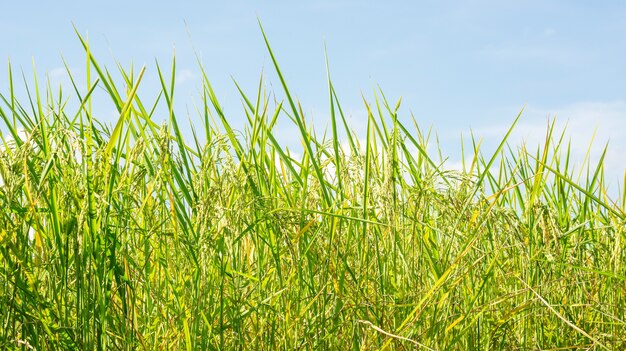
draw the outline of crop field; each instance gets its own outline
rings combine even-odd
[[[484,154],[480,139],[471,137],[471,149],[463,149],[464,169],[446,169],[433,133],[399,111],[400,101],[389,101],[381,91],[363,103],[368,112],[365,136],[353,132],[328,74],[329,126],[312,124],[289,88],[267,39],[265,43],[279,81],[276,100],[262,78],[255,92],[239,90],[246,123],[243,129],[234,129],[232,117],[226,116],[204,69],[197,123],[189,133],[183,130],[184,111],[174,109],[176,64],[156,65],[153,70],[118,68],[119,80],[92,55],[87,39],[78,35],[86,53],[85,83],[77,81],[68,67],[72,84],[60,90],[44,83],[20,78],[9,65],[9,90],[0,92],[0,309],[0,349],[33,350],[242,350],[626,350],[626,196],[623,182],[618,195],[609,196],[601,157],[574,168],[567,131],[548,124],[542,145],[514,145],[507,140],[523,113],[511,117],[511,126],[496,149]],[[120,115],[112,124],[103,123],[92,98],[95,90],[105,91]],[[281,120],[297,126],[302,148],[294,152],[281,143],[274,127]],[[156,74],[162,86],[157,100],[141,98],[144,74]],[[15,89],[23,81],[29,94],[27,99],[18,98]]]

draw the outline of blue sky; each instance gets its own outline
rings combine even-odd
[[[156,87],[155,59],[168,66],[175,48],[178,66],[178,111],[192,110],[201,83],[194,50],[199,54],[220,100],[235,123],[243,116],[240,99],[231,80],[231,75],[248,91],[253,92],[262,70],[271,88],[280,91],[256,19],[261,20],[290,87],[301,101],[307,115],[321,131],[326,125],[328,110],[324,48],[326,42],[335,89],[358,132],[365,117],[361,94],[371,99],[378,84],[391,101],[403,97],[403,119],[413,114],[423,127],[433,126],[453,163],[458,162],[459,135],[471,131],[485,138],[487,147],[498,140],[523,106],[527,109],[513,139],[537,143],[545,133],[546,118],[556,116],[560,125],[568,124],[575,151],[581,158],[594,131],[598,127],[593,155],[597,156],[606,141],[610,141],[606,167],[611,179],[623,178],[626,159],[623,155],[626,146],[626,2],[616,1],[339,1],[222,1],[218,2],[124,1],[91,2],[67,1],[43,2],[13,1],[4,5],[0,18],[0,59],[31,75],[33,58],[40,76],[47,73],[54,84],[68,82],[62,68],[61,53],[79,78],[84,70],[84,54],[72,27],[73,22],[81,33],[87,33],[98,60],[112,68],[116,59],[125,67],[147,65],[146,94]],[[115,115],[110,107],[102,107],[102,118],[113,122]],[[0,71],[0,91],[7,92],[6,68]],[[288,143],[291,133],[285,126],[284,136]]]

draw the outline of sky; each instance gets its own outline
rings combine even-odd
[[[452,167],[460,162],[460,136],[467,138],[470,132],[484,139],[485,148],[494,147],[523,107],[525,112],[511,139],[512,145],[535,144],[543,140],[548,118],[556,118],[560,128],[566,125],[575,156],[582,159],[595,132],[592,158],[597,159],[606,142],[610,142],[605,164],[609,180],[623,179],[626,166],[626,55],[626,2],[620,1],[400,1],[179,1],[61,1],[11,1],[4,5],[0,18],[0,60],[32,77],[34,60],[39,78],[48,76],[53,84],[68,84],[63,58],[77,77],[84,77],[85,55],[73,27],[87,37],[98,61],[114,70],[116,61],[124,67],[147,65],[146,77],[141,88],[147,95],[158,88],[155,60],[167,68],[175,52],[177,63],[177,109],[193,116],[201,84],[197,58],[201,61],[226,112],[235,125],[243,122],[243,109],[233,79],[253,95],[262,73],[270,90],[281,91],[256,20],[262,23],[291,91],[300,99],[308,119],[321,131],[327,126],[329,111],[324,50],[326,44],[333,84],[356,132],[363,133],[366,115],[362,95],[371,102],[378,87],[394,102],[402,97],[401,119],[408,122],[412,113],[422,128],[434,128]],[[117,119],[112,106],[102,107],[100,119],[113,123]],[[297,143],[293,131],[286,125],[281,135],[287,143]],[[0,70],[0,92],[7,93],[7,69]]]

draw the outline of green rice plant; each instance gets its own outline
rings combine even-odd
[[[462,150],[472,161],[461,170],[447,170],[440,148],[427,152],[436,139],[430,130],[423,130],[413,117],[400,114],[400,100],[393,105],[381,91],[363,102],[367,111],[366,135],[360,136],[351,130],[328,71],[330,133],[317,134],[290,90],[264,32],[263,37],[282,88],[272,100],[262,77],[255,92],[249,94],[234,83],[240,93],[246,120],[243,130],[235,130],[203,68],[199,122],[186,133],[174,109],[176,60],[169,69],[159,63],[136,71],[118,66],[120,81],[92,55],[88,40],[76,32],[86,54],[86,84],[81,86],[69,68],[70,92],[24,78],[27,99],[17,99],[13,70],[9,62],[9,92],[0,92],[1,143],[0,158],[0,349],[174,349],[197,350],[248,349],[307,349],[399,350],[626,349],[625,197],[610,199],[604,177],[603,156],[593,165],[588,158],[582,170],[575,169],[565,131],[558,131],[552,121],[547,127],[545,141],[534,150],[528,145],[510,145],[508,138],[522,114],[518,115],[494,152],[483,154],[480,141],[471,135],[472,150]],[[120,116],[112,126],[100,122],[93,95],[104,90]],[[282,143],[275,127],[280,119],[293,122],[303,147],[295,153]],[[142,79],[147,74],[156,74],[162,89],[153,101],[144,100]]]

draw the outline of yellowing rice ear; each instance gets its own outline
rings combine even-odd
[[[11,153],[16,149],[17,144],[13,136],[9,134],[8,136],[0,135],[0,155],[2,155],[6,152],[7,153]],[[21,142],[25,142],[29,136],[25,129],[21,128],[17,130],[17,135]],[[0,168],[0,186],[4,186],[4,179],[2,175],[2,171]]]
[[[9,135],[0,135],[0,138],[2,142],[0,144],[0,152],[2,152],[11,149],[9,150],[14,150],[16,146],[16,142],[14,138],[11,134],[7,134]],[[19,138],[21,142],[25,142],[29,136],[25,129],[21,128],[17,130],[17,135]]]

